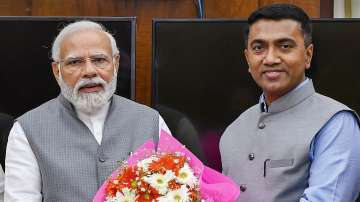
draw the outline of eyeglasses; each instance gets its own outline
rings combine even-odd
[[[82,69],[86,66],[87,60],[89,60],[93,67],[100,69],[104,69],[109,68],[112,66],[112,61],[111,61],[113,58],[103,54],[99,54],[97,55],[93,55],[89,57],[85,58],[86,57],[71,57],[65,60],[58,62],[59,66],[61,63],[61,66],[65,69],[72,71],[74,71]]]

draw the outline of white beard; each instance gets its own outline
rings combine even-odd
[[[108,102],[115,92],[116,88],[117,80],[117,72],[115,69],[114,72],[113,79],[108,83],[104,80],[98,76],[89,79],[85,78],[81,78],[76,84],[74,88],[71,87],[65,83],[60,72],[59,75],[58,83],[60,87],[62,95],[70,102],[73,104],[76,109],[82,112],[87,113],[93,113],[99,110]],[[104,89],[98,92],[87,93],[83,93],[79,91],[80,88],[89,84],[101,84]]]

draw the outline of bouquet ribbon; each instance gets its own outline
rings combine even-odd
[[[168,133],[162,130],[160,136],[157,146],[155,144],[151,139],[147,141],[128,157],[127,162],[130,165],[135,165],[139,161],[146,158],[150,153],[158,152],[173,153],[181,153],[185,155],[188,159],[191,167],[195,173],[199,174],[200,187],[200,191],[201,197],[205,202],[235,202],[240,194],[239,186],[228,177],[206,166],[193,154],[183,145]],[[106,191],[107,181],[105,181],[96,194],[92,202],[103,202],[107,200],[105,195]],[[121,170],[117,169],[111,174],[110,178],[115,178],[120,171]]]

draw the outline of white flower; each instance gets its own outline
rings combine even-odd
[[[178,176],[176,176],[176,181],[182,184],[184,184],[189,185],[192,189],[197,183],[198,185],[198,180],[195,176],[192,170],[188,164],[186,162],[183,167],[179,170]]]
[[[168,182],[176,178],[174,172],[170,171],[166,171],[166,172],[164,175],[156,173],[149,176],[147,176],[143,177],[143,180],[148,183],[154,188],[161,194],[163,195],[167,193],[168,191]]]
[[[184,184],[180,189],[174,190],[169,192],[164,196],[157,198],[158,202],[190,202],[191,200],[191,198],[189,196],[188,190]]]
[[[106,198],[106,202],[135,202],[136,200],[136,194],[135,190],[132,190],[128,188],[125,188],[123,189],[122,190],[123,193],[122,193],[118,191],[114,197],[108,197]]]
[[[149,156],[151,157],[142,160],[137,163],[137,166],[143,168],[143,169],[145,172],[148,171],[149,164],[153,162],[154,161],[158,160],[159,158],[155,156]]]

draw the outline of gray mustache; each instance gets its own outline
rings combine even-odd
[[[81,88],[87,85],[96,85],[101,84],[99,85],[105,86],[106,84],[106,82],[102,79],[99,77],[94,77],[96,78],[86,79],[83,78],[76,83],[74,90],[78,91]]]

